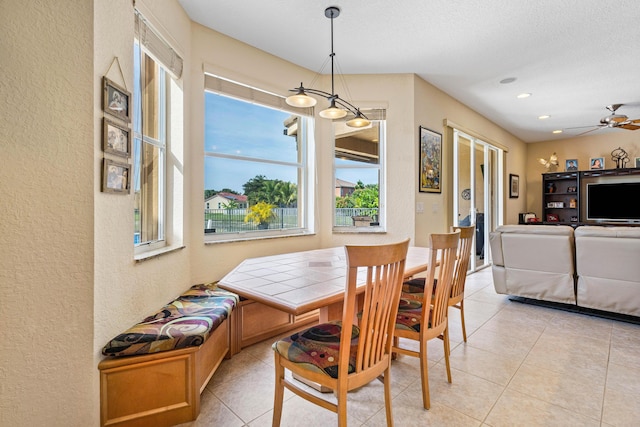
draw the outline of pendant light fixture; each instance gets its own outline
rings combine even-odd
[[[356,107],[347,101],[341,98],[335,92],[334,77],[334,59],[335,55],[334,51],[333,34],[333,19],[338,17],[340,13],[340,8],[332,6],[325,9],[325,16],[331,19],[331,52],[330,56],[331,64],[331,93],[311,88],[305,88],[301,82],[300,87],[289,90],[296,93],[286,98],[286,103],[294,107],[307,108],[316,105],[316,99],[308,95],[307,93],[324,97],[329,101],[329,107],[319,112],[319,114],[322,118],[334,120],[344,118],[350,112],[354,117],[346,122],[348,126],[357,128],[369,126],[370,122],[366,116]]]

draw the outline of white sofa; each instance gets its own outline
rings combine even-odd
[[[600,226],[579,226],[574,230],[571,226],[549,225],[504,225],[490,233],[490,244],[493,262],[492,270],[495,290],[499,293],[539,300],[570,304],[578,307],[640,317],[640,227]]]
[[[571,226],[521,225],[504,225],[490,233],[490,244],[493,264],[492,268],[495,290],[499,293],[555,302],[576,304],[575,290],[574,231]]]

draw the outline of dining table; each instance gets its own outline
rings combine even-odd
[[[297,316],[319,308],[319,322],[342,319],[342,305],[345,289],[347,270],[347,263],[345,246],[328,248],[286,253],[245,259],[217,283],[219,287],[233,292],[243,297],[272,307]],[[427,270],[428,248],[411,246],[408,251],[405,263],[405,279]],[[358,279],[358,283],[364,283],[366,269],[362,269],[362,277]],[[364,287],[360,290],[364,293]]]

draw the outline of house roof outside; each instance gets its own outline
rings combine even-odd
[[[220,192],[210,197],[206,199],[205,198],[205,202],[212,200],[217,197],[221,197],[231,201],[234,201],[242,203],[246,203],[247,201],[247,196],[245,195],[240,195],[232,193],[224,192]]]

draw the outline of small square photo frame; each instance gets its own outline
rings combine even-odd
[[[128,123],[130,122],[130,109],[131,93],[122,87],[118,85],[106,77],[103,77],[103,108],[104,112],[109,114]]]
[[[509,197],[512,198],[518,198],[519,196],[519,175],[511,174],[509,174]]]
[[[567,159],[565,162],[565,171],[577,171],[578,169],[578,160],[576,159]]]
[[[103,117],[103,152],[129,158],[131,153],[131,132],[128,127],[110,120],[108,117]]]
[[[559,218],[557,214],[547,214],[546,217],[546,221],[549,222],[559,222]]]
[[[590,161],[589,166],[590,164],[590,170],[599,170],[604,169],[605,166],[604,157],[598,157],[594,158],[591,158]]]
[[[103,167],[102,192],[128,194],[129,192],[130,184],[131,166],[127,163],[120,163],[104,157],[103,161],[104,165]]]
[[[640,168],[640,157],[635,157],[635,168]]]

